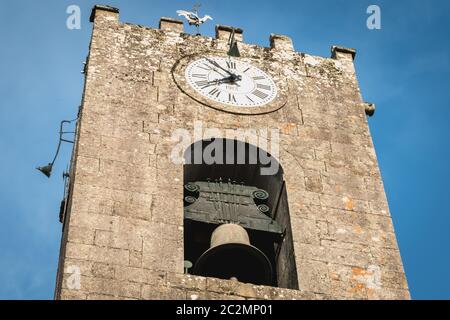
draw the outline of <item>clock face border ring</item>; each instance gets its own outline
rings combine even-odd
[[[189,84],[185,76],[185,70],[191,63],[206,56],[211,57],[227,57],[226,55],[222,54],[208,52],[203,54],[195,54],[183,57],[176,62],[172,69],[172,76],[175,83],[182,92],[197,102],[205,106],[228,113],[240,115],[259,115],[271,113],[277,111],[285,106],[287,102],[287,89],[283,82],[274,79],[278,89],[278,93],[274,100],[265,105],[256,107],[241,107],[228,105],[209,99],[201,94]],[[261,68],[258,63],[256,63],[250,59],[241,59],[261,69],[265,72],[273,77],[270,70],[265,70]]]

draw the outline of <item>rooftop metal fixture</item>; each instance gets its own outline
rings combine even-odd
[[[227,54],[231,57],[240,57],[240,54],[239,49],[237,44],[237,40],[235,39],[235,35],[236,31],[235,28],[232,28],[232,31],[230,35],[229,44],[230,47],[228,52]]]
[[[212,16],[206,15],[200,19],[200,17],[198,13],[198,9],[202,6],[198,4],[194,6],[194,10],[192,11],[178,10],[176,13],[180,16],[182,16],[187,19],[188,23],[192,26],[196,26],[197,30],[197,35],[200,35],[200,26],[209,20],[213,20]]]
[[[63,142],[72,144],[75,142],[64,138],[65,133],[66,134],[75,134],[75,132],[65,132],[64,129],[64,125],[66,124],[70,124],[77,121],[78,119],[79,118],[72,120],[65,120],[61,122],[60,127],[59,136],[59,140],[56,153],[54,157],[52,162],[45,166],[40,167],[36,168],[48,178],[50,178],[52,173],[53,168],[58,156]]]

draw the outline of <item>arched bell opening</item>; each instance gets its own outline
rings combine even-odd
[[[184,182],[184,220],[185,224],[184,245],[186,272],[193,274],[224,279],[233,279],[243,282],[294,289],[298,289],[298,284],[287,195],[283,177],[283,170],[277,160],[265,151],[250,144],[235,140],[220,139],[198,141],[185,151]]]

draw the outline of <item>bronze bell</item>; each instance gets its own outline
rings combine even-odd
[[[205,252],[198,260],[195,265],[194,274],[209,277],[225,279],[237,280],[244,283],[250,283],[260,285],[270,285],[272,282],[272,267],[270,262],[266,255],[257,248],[251,245],[248,233],[244,228],[236,224],[225,224],[218,227],[212,234],[210,249]]]

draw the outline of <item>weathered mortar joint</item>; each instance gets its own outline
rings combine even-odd
[[[283,50],[294,51],[294,48],[292,40],[290,37],[283,35],[275,34],[271,34],[270,37],[270,48],[272,49],[279,50]]]
[[[341,60],[349,60],[353,61],[355,58],[356,54],[356,50],[351,48],[347,48],[339,46],[332,46],[331,50],[332,52],[332,56],[330,56],[334,59]]]
[[[98,19],[99,18],[100,18],[105,21],[119,21],[119,9],[111,6],[105,5],[95,5],[92,10],[90,18],[90,22],[92,23]]]
[[[230,26],[220,25],[216,25],[215,31],[215,35],[216,39],[221,40],[229,40],[234,28],[235,36],[235,40],[242,42],[244,41],[243,36],[243,30],[240,28],[235,28]]]
[[[376,105],[372,103],[366,102],[365,104],[364,102],[365,111],[367,116],[371,117],[374,116],[376,109]]]
[[[165,17],[161,17],[159,24],[159,29],[162,30],[172,31],[180,33],[184,33],[184,26],[183,21],[176,19]]]

